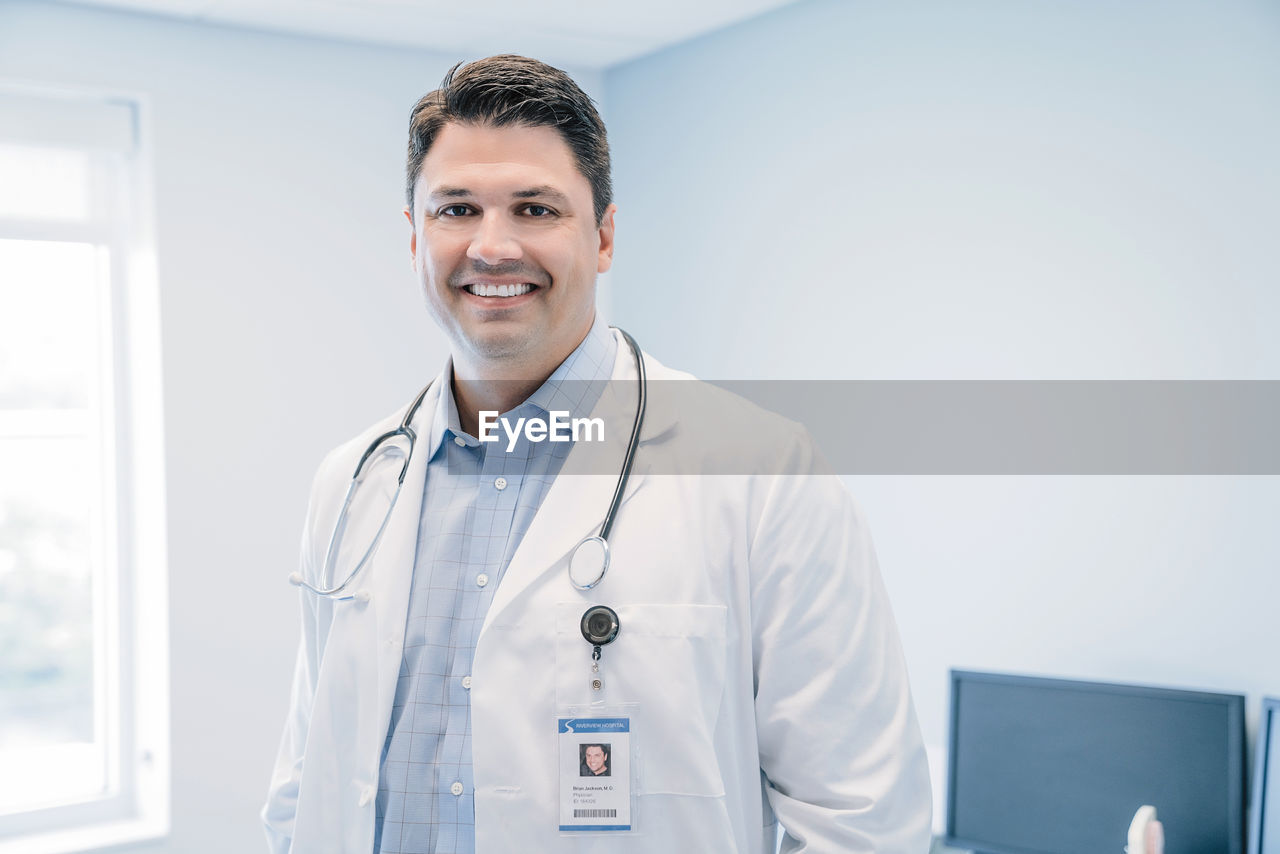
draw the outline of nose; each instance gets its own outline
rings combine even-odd
[[[468,258],[489,265],[495,265],[506,261],[519,260],[522,256],[522,251],[512,223],[500,213],[487,212],[480,216],[467,251]]]

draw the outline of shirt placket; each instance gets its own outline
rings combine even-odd
[[[503,559],[514,520],[519,492],[529,457],[529,443],[521,442],[510,452],[483,446],[474,506],[475,510],[467,557],[458,581],[459,600],[449,675],[446,684],[448,717],[442,755],[449,760],[437,766],[437,791],[441,793],[441,816],[457,816],[454,821],[441,824],[457,827],[473,824],[474,811],[474,779],[471,766],[470,675],[479,634],[498,584]],[[438,851],[463,850],[457,844],[462,839],[448,839],[443,833]]]

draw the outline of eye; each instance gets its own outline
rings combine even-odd
[[[553,215],[554,211],[544,205],[532,204],[525,207],[524,212],[529,216],[539,218]]]
[[[468,215],[471,211],[469,206],[461,204],[453,204],[441,208],[438,212],[438,216],[447,217],[459,217]]]

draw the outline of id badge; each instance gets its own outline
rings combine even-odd
[[[633,736],[630,716],[558,717],[559,777],[559,831],[567,833],[626,833],[632,831]]]

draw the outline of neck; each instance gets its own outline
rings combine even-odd
[[[539,377],[528,378],[527,372],[522,372],[522,376],[491,376],[466,378],[454,364],[453,392],[462,430],[473,436],[478,435],[480,411],[508,412],[524,401],[550,376],[554,368]]]
[[[462,430],[473,436],[478,435],[480,411],[506,413],[521,404],[541,386],[581,343],[589,332],[591,327],[566,353],[548,354],[540,358],[516,360],[469,360],[459,353],[454,352],[452,388]]]

